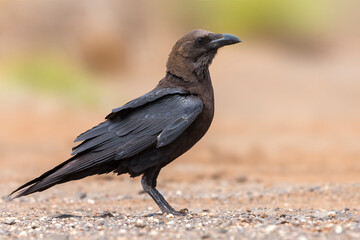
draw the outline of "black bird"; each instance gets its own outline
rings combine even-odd
[[[187,151],[202,138],[207,131],[212,121],[214,113],[214,97],[212,84],[208,68],[220,47],[241,42],[239,38],[230,34],[216,34],[203,30],[194,30],[184,35],[174,46],[168,58],[166,75],[152,91],[114,110],[107,116],[105,121],[78,136],[74,142],[83,142],[73,148],[72,157],[49,171],[21,186],[12,193],[18,192],[14,198],[45,190],[55,185],[97,174],[104,174],[112,172],[119,174],[129,173],[132,178],[142,175],[141,183],[144,190],[152,197],[163,213],[171,213],[177,215],[183,215],[187,213],[187,209],[176,211],[156,189],[157,178],[162,168]]]

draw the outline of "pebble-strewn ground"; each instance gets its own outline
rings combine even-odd
[[[159,214],[158,209],[149,197],[142,193],[138,181],[106,181],[102,179],[95,181],[86,181],[63,185],[42,193],[10,201],[5,195],[1,200],[0,223],[0,239],[52,239],[56,240],[69,239],[295,239],[299,240],[312,239],[360,239],[360,208],[353,208],[355,202],[360,203],[360,184],[340,184],[306,185],[283,184],[265,185],[260,183],[214,180],[200,180],[192,184],[172,182],[161,186],[161,190],[176,209],[187,207],[191,213],[184,217]],[[9,191],[17,184],[13,183],[8,186],[1,186],[1,192]]]

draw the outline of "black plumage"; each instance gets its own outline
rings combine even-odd
[[[186,211],[175,211],[166,201],[156,189],[156,180],[161,168],[169,163],[192,147],[206,132],[210,125],[214,112],[214,103],[212,86],[208,68],[219,47],[236,43],[240,41],[236,36],[228,34],[215,34],[202,30],[195,30],[188,33],[176,43],[169,57],[167,65],[167,74],[152,91],[114,110],[106,117],[106,121],[87,131],[78,136],[74,142],[82,142],[73,148],[72,157],[54,168],[46,172],[39,177],[21,186],[12,193],[18,192],[15,197],[20,197],[36,192],[45,190],[55,185],[69,181],[83,178],[87,176],[112,172],[119,174],[128,173],[133,177],[143,175],[142,182],[143,188],[155,201],[163,212],[183,215]]]

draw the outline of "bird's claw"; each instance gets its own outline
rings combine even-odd
[[[185,209],[182,209],[178,211],[175,210],[173,211],[167,213],[170,214],[177,216],[186,216],[189,212],[187,208],[183,208]]]
[[[179,213],[183,216],[187,215],[189,212],[190,211],[186,208],[183,209],[181,209],[181,210],[177,212]]]

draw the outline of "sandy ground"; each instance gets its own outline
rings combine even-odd
[[[161,178],[159,188],[177,210],[186,207],[191,211],[185,218],[169,215],[161,215],[157,207],[149,197],[142,192],[139,181],[126,178],[115,179],[111,177],[94,179],[61,186],[42,193],[9,202],[5,196],[1,201],[0,224],[0,237],[4,239],[162,239],[280,239],[359,239],[360,210],[353,207],[359,205],[360,193],[360,184],[297,184],[281,183],[271,184],[259,181],[250,181],[243,178],[228,180],[207,178],[190,181],[181,181]],[[2,185],[1,192],[8,192],[15,187],[17,183],[11,183],[6,186]]]
[[[150,197],[143,193],[138,179],[131,179],[126,176],[99,176],[57,186],[47,191],[12,201],[8,201],[7,195],[21,184],[39,175],[67,158],[76,135],[98,123],[114,104],[114,99],[98,109],[81,108],[33,94],[3,89],[0,98],[2,112],[0,118],[1,133],[0,142],[0,239],[244,239],[359,239],[360,172],[360,130],[359,126],[360,112],[357,104],[360,100],[358,92],[360,72],[350,50],[319,60],[284,57],[269,50],[256,47],[238,52],[237,61],[226,61],[230,53],[225,51],[220,53],[211,69],[216,93],[216,114],[212,127],[204,139],[189,152],[162,170],[158,182],[158,188],[176,209],[188,208],[190,213],[185,217],[159,215],[158,209]],[[150,89],[155,82],[142,82],[142,76],[134,76],[128,81],[113,87],[119,89],[126,85],[126,96],[132,98]],[[156,69],[163,69],[158,66],[150,66]],[[342,76],[344,81],[335,81]],[[302,72],[301,76],[293,73]]]

